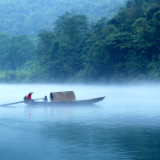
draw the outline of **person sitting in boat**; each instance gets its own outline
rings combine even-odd
[[[46,95],[43,99],[43,102],[48,102],[47,96]]]
[[[31,99],[31,97],[33,93],[34,92],[30,92],[27,96],[27,99],[30,101],[35,101]]]

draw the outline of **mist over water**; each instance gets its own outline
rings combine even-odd
[[[34,93],[32,97],[33,99],[42,98],[47,95],[49,99],[49,92],[70,91],[74,91],[77,100],[89,99],[103,96],[107,96],[103,101],[91,106],[62,106],[48,107],[44,106],[30,107],[23,103],[15,105],[3,107],[0,107],[0,159],[7,160],[11,159],[18,160],[38,159],[43,160],[59,159],[64,160],[81,160],[96,159],[105,160],[124,159],[129,160],[140,159],[149,160],[160,159],[159,151],[160,147],[160,128],[159,130],[160,122],[160,85],[148,85],[126,86],[109,86],[105,85],[97,86],[93,85],[88,86],[84,85],[38,85],[0,85],[1,91],[0,95],[1,99],[0,104],[12,103],[13,102],[23,101],[23,97],[32,91]]]

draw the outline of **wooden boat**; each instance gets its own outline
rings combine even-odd
[[[14,104],[24,103],[28,105],[34,106],[38,105],[45,106],[49,106],[66,105],[88,105],[96,103],[101,101],[106,97],[104,96],[105,97],[100,97],[91,99],[81,100],[76,100],[76,99],[75,95],[73,91],[66,91],[62,92],[51,92],[50,95],[50,102],[44,102],[34,101],[36,100],[43,99],[45,98],[41,98],[35,99],[32,101],[27,98],[27,96],[24,97],[24,101],[17,102],[5,104],[0,105],[1,106],[16,105]],[[45,97],[47,97],[46,95]]]
[[[105,97],[105,96],[103,97],[95,98],[91,99],[81,100],[64,101],[57,101],[45,102],[31,101],[24,101],[25,104],[34,106],[39,105],[46,106],[50,106],[65,105],[89,105],[102,101]]]

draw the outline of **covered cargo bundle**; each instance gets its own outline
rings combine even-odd
[[[76,100],[75,95],[73,91],[65,91],[63,92],[51,92],[50,95],[50,101],[53,101],[55,102],[58,101],[56,102],[61,101],[71,101]]]

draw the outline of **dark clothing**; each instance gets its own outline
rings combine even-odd
[[[44,98],[43,99],[44,102],[48,102],[48,100],[46,97]]]

